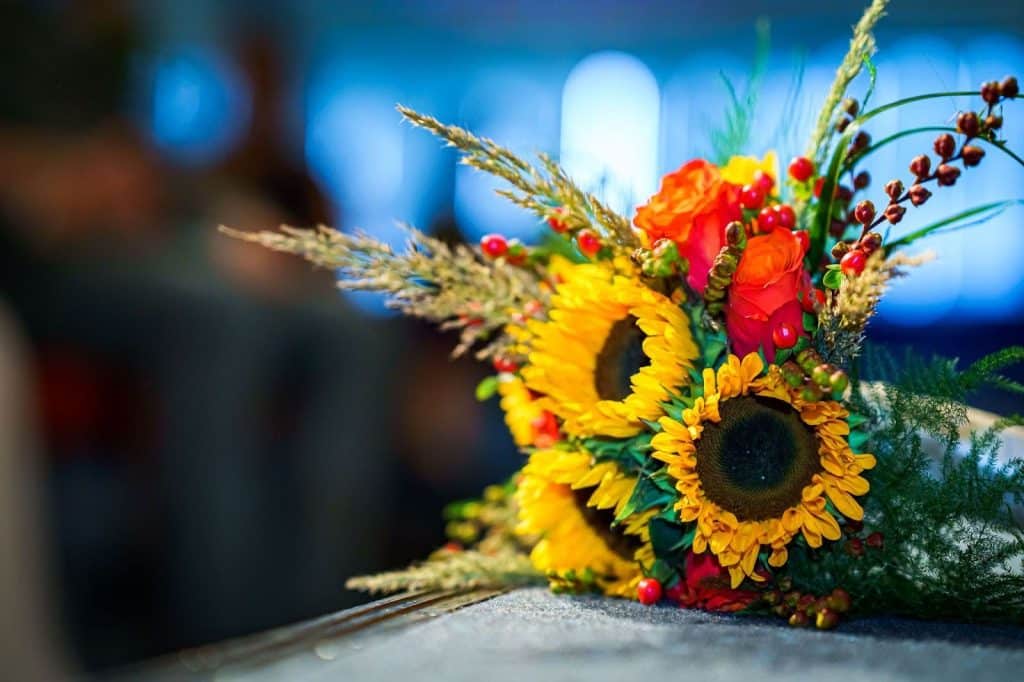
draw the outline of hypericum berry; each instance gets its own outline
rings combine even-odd
[[[848,97],[844,99],[841,105],[842,110],[850,116],[855,117],[859,112],[859,104],[856,99]]]
[[[872,549],[882,549],[884,545],[884,537],[882,533],[876,531],[868,535],[865,541],[867,546]]]
[[[1007,76],[1000,84],[1000,91],[1003,97],[1008,98],[1014,98],[1018,96],[1019,92],[1018,81],[1014,76]]]
[[[806,293],[801,302],[802,307],[805,312],[814,313],[825,303],[825,294],[823,290],[818,288],[812,288]]]
[[[850,610],[852,602],[850,595],[846,590],[840,587],[836,587],[826,598],[827,609],[828,608],[838,613],[844,613]]]
[[[996,81],[983,82],[980,88],[980,95],[985,102],[993,105],[998,103],[1001,97],[1000,83]]]
[[[518,266],[523,265],[526,261],[528,256],[528,252],[526,248],[519,240],[514,239],[508,242],[508,247],[505,256],[506,261],[511,265]]]
[[[961,152],[964,165],[970,167],[977,166],[985,155],[984,150],[979,147],[972,145],[965,145]]]
[[[815,618],[815,624],[818,629],[826,630],[833,629],[839,624],[840,620],[839,614],[828,608],[824,608],[817,611]]]
[[[788,620],[788,624],[792,627],[806,627],[810,624],[810,620],[806,613],[798,611],[791,614]]]
[[[869,232],[859,241],[859,247],[869,255],[881,247],[882,241],[882,236],[877,232]]]
[[[491,258],[498,258],[505,254],[508,250],[508,242],[506,238],[499,234],[488,234],[482,237],[480,244],[482,250],[485,255]]]
[[[794,237],[798,240],[802,253],[806,253],[809,249],[810,245],[810,238],[809,233],[805,230],[801,230],[793,232]]]
[[[844,202],[848,202],[852,199],[853,195],[853,191],[848,187],[844,185],[841,185],[836,188],[836,196],[840,201]]]
[[[787,229],[792,229],[796,224],[796,215],[794,210],[789,204],[780,204],[775,207],[775,211],[777,215],[778,222],[778,226]]]
[[[831,249],[831,253],[834,259],[838,261],[842,259],[852,248],[850,244],[846,242],[840,241],[835,244]]]
[[[863,225],[868,225],[875,219],[876,211],[874,204],[869,200],[863,200],[857,204],[854,210],[854,216],[857,222]]]
[[[948,164],[941,164],[936,172],[937,181],[940,186],[953,186],[960,174],[960,170],[956,167]]]
[[[769,195],[774,187],[775,181],[772,176],[760,170],[754,172],[752,184],[760,189],[766,197]]]
[[[650,605],[657,603],[662,597],[662,586],[660,582],[653,578],[645,578],[640,580],[637,586],[637,597],[641,604]]]
[[[599,237],[593,232],[589,230],[581,230],[576,236],[577,244],[581,252],[586,256],[591,258],[599,252],[602,246]]]
[[[844,255],[840,261],[840,268],[843,273],[848,276],[855,276],[861,274],[866,264],[867,258],[864,252],[858,249],[853,249]]]
[[[864,543],[860,538],[854,537],[848,540],[845,545],[845,551],[852,556],[859,557],[864,554]]]
[[[853,534],[860,533],[863,529],[863,521],[859,520],[851,519],[847,519],[844,525],[844,530],[849,534]]]
[[[552,230],[558,233],[563,233],[569,228],[562,218],[566,214],[566,209],[560,206],[553,209],[552,215],[547,220],[548,223]]]
[[[928,177],[931,167],[930,159],[925,155],[919,155],[912,160],[909,168],[911,173],[919,180]]]
[[[908,194],[911,202],[915,207],[923,204],[931,197],[931,192],[927,188],[920,184],[915,184],[911,186]]]
[[[796,345],[798,338],[797,332],[793,325],[785,322],[781,322],[772,330],[772,341],[777,348],[784,349],[791,348]]]
[[[832,219],[829,226],[829,234],[836,239],[842,238],[845,233],[847,228],[847,224],[845,221],[837,219]]]
[[[885,219],[891,224],[899,223],[902,219],[906,211],[905,207],[898,204],[891,204],[886,207],[884,214]]]
[[[763,232],[770,232],[776,228],[779,224],[779,220],[778,215],[772,207],[763,207],[759,213],[757,219],[759,230]]]
[[[989,114],[986,118],[984,122],[986,129],[994,131],[999,130],[1002,126],[1003,122],[1003,118],[994,114]]]
[[[936,154],[940,156],[943,160],[947,160],[955,154],[956,146],[956,142],[951,134],[945,133],[936,138],[933,147]]]
[[[763,206],[765,199],[765,193],[757,185],[744,185],[740,192],[739,200],[742,207],[748,209],[758,209]]]
[[[815,165],[811,160],[805,157],[796,157],[790,161],[788,168],[788,172],[791,178],[798,182],[805,182],[815,173]]]
[[[815,198],[820,198],[821,193],[823,189],[824,177],[818,177],[814,184],[813,191]]]
[[[834,394],[840,394],[844,393],[849,385],[849,379],[847,374],[842,370],[836,370],[829,378],[829,387]]]
[[[958,113],[956,124],[958,132],[963,134],[970,138],[974,137],[978,134],[980,127],[980,122],[976,114],[972,111]]]
[[[904,190],[904,185],[900,180],[894,179],[885,184],[884,190],[887,196],[894,201],[898,200]]]
[[[853,183],[856,190],[864,189],[870,185],[870,174],[866,171],[862,171],[855,176]]]
[[[503,356],[495,356],[492,363],[495,370],[500,373],[513,373],[517,371],[518,366],[514,361],[507,357]]]
[[[862,130],[855,136],[851,144],[851,151],[858,152],[865,150],[869,145],[871,141],[871,137],[867,132]]]
[[[540,448],[550,448],[559,440],[559,431],[557,422],[554,414],[546,410],[530,422],[533,433],[533,446]]]
[[[854,120],[846,116],[842,116],[835,124],[835,128],[839,133],[843,133]]]

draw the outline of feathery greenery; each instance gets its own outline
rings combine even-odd
[[[396,108],[410,122],[431,132],[462,152],[462,163],[504,179],[515,188],[496,190],[500,195],[546,220],[554,218],[563,223],[569,232],[591,228],[609,245],[627,254],[640,245],[627,219],[617,214],[592,194],[585,192],[574,183],[556,161],[546,154],[538,154],[543,172],[490,139],[479,137],[460,127],[444,124],[434,118],[400,105]]]
[[[865,533],[881,532],[884,546],[852,557],[844,540],[815,551],[796,545],[786,568],[798,589],[824,594],[838,584],[851,592],[858,613],[902,614],[918,618],[945,618],[959,620],[1024,623],[1024,576],[1019,568],[1024,557],[1024,527],[1009,505],[1024,503],[1024,459],[999,459],[1001,430],[1024,423],[1018,416],[1001,419],[993,428],[963,436],[967,423],[966,398],[982,385],[1021,387],[1000,374],[1009,365],[1024,362],[1024,347],[1013,347],[985,357],[961,371],[955,361],[938,359],[926,362],[908,355],[902,364],[879,352],[871,353],[863,364],[866,372],[882,379],[898,375],[899,379],[855,395],[856,410],[868,421],[850,438],[877,457],[877,467],[869,473],[872,490],[865,498]]]
[[[323,226],[316,229],[301,229],[284,226],[279,231],[245,232],[222,227],[220,231],[232,237],[259,244],[272,250],[299,255],[315,265],[336,270],[339,278],[338,286],[344,289],[382,292],[388,296],[388,304],[406,314],[438,323],[441,329],[459,330],[460,340],[452,355],[462,355],[477,343],[491,341],[476,352],[481,360],[501,352],[508,344],[507,337],[500,333],[505,326],[516,321],[515,313],[524,309],[528,303],[546,298],[535,274],[507,264],[502,260],[487,261],[466,245],[450,246],[411,227],[406,227],[409,235],[405,251],[398,254],[387,244],[361,233],[348,234]]]

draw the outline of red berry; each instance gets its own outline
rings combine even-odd
[[[758,227],[761,232],[770,232],[778,226],[779,222],[779,217],[773,207],[763,207],[758,215],[757,221]]]
[[[778,216],[778,226],[787,229],[792,229],[796,224],[796,215],[794,210],[789,204],[781,204],[775,207],[775,209]]]
[[[818,288],[812,288],[807,291],[801,300],[801,304],[804,311],[810,313],[815,313],[825,302],[825,294],[823,290]]]
[[[491,258],[497,258],[505,254],[508,249],[508,242],[505,237],[499,234],[488,234],[481,239],[480,246],[485,255]]]
[[[766,196],[772,191],[775,181],[770,175],[762,171],[756,170],[753,176],[753,185],[761,189],[762,193]]]
[[[581,230],[576,237],[578,246],[581,252],[586,256],[591,258],[599,252],[602,246],[599,237],[593,232],[589,230]]]
[[[518,266],[523,265],[526,261],[528,256],[528,252],[525,246],[519,241],[514,239],[508,242],[508,247],[505,256],[507,262],[511,265]]]
[[[794,326],[785,322],[781,322],[772,330],[772,341],[777,348],[784,349],[791,348],[797,344],[798,335]]]
[[[568,228],[567,224],[561,220],[560,216],[564,215],[566,211],[564,207],[557,207],[553,209],[553,214],[547,220],[548,223],[552,230],[558,233],[564,233]]]
[[[809,249],[810,245],[810,240],[809,233],[805,230],[794,231],[793,234],[800,244],[801,249],[802,253],[806,253]]]
[[[741,190],[739,200],[742,207],[748,209],[758,209],[763,205],[765,198],[765,194],[757,185],[745,185]]]
[[[865,542],[868,547],[874,549],[882,549],[884,545],[884,537],[882,533],[878,532],[873,532],[867,536]]]
[[[863,225],[868,225],[874,220],[876,211],[874,204],[869,200],[863,200],[857,204],[854,210],[854,216],[856,221]]]
[[[841,271],[848,276],[855,276],[860,274],[863,270],[865,266],[867,258],[864,252],[858,249],[853,249],[843,256],[840,262]]]
[[[495,370],[500,373],[513,373],[517,371],[518,367],[516,363],[509,358],[504,356],[496,356],[492,363]]]
[[[642,604],[649,605],[657,603],[662,598],[662,587],[660,582],[653,578],[644,578],[637,584],[637,595],[638,599]]]
[[[551,447],[558,441],[559,435],[558,425],[554,415],[549,411],[545,410],[537,417],[531,421],[531,425],[534,435],[533,446],[540,448],[547,448]]]
[[[815,170],[813,162],[809,159],[805,157],[796,157],[790,163],[788,169],[789,175],[798,182],[805,182],[812,176]]]

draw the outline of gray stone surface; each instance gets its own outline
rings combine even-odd
[[[832,632],[792,629],[773,620],[738,616],[726,616],[662,606],[650,607],[620,600],[555,596],[542,589],[516,591],[421,624],[320,643],[311,649],[254,670],[221,670],[217,679],[272,680],[472,680],[481,682],[571,680],[592,682],[638,680],[680,681],[865,680],[1024,680],[1024,630],[1019,628],[979,627],[884,619],[858,620]]]

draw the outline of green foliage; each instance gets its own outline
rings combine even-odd
[[[882,548],[867,547],[862,556],[852,556],[848,539],[829,544],[817,551],[795,545],[786,569],[799,589],[820,594],[840,585],[852,594],[856,611],[908,615],[916,617],[1024,623],[1024,578],[1019,569],[1024,556],[1024,528],[1008,505],[1024,503],[1024,459],[999,460],[1000,430],[1022,422],[1018,416],[1004,419],[988,430],[972,433],[964,444],[960,433],[968,420],[963,402],[973,390],[985,385],[1015,384],[999,373],[1009,365],[1024,361],[1024,348],[1014,347],[988,356],[960,371],[954,361],[940,359],[926,362],[909,357],[899,366],[891,357],[872,352],[864,362],[875,375],[887,379],[897,367],[901,378],[857,392],[857,410],[868,418],[866,450],[877,456],[877,467],[868,474],[872,489],[865,499],[865,535],[879,531],[885,540]]]
[[[756,25],[756,44],[754,62],[743,95],[739,94],[733,84],[724,73],[720,73],[720,77],[729,95],[730,106],[724,113],[721,127],[711,131],[710,138],[712,150],[712,161],[719,165],[724,165],[730,157],[742,154],[748,148],[759,88],[765,69],[770,49],[770,26],[767,20],[761,18]]]

